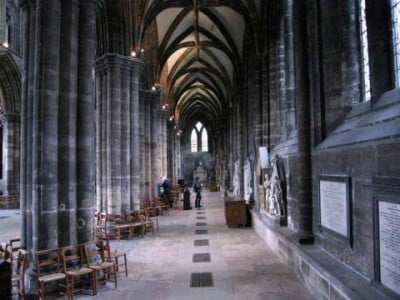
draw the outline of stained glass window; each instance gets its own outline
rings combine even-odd
[[[191,152],[198,152],[198,135],[196,129],[193,129],[191,135]]]

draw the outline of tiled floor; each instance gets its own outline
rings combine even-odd
[[[204,207],[200,214],[198,210],[185,211],[181,210],[172,210],[170,215],[159,217],[160,231],[154,235],[150,233],[143,238],[112,242],[113,247],[128,252],[128,261],[129,277],[120,275],[118,279],[118,290],[114,289],[112,283],[100,287],[99,294],[95,297],[82,295],[75,295],[75,299],[121,299],[125,300],[132,299],[138,300],[145,299],[153,300],[160,299],[199,299],[203,300],[214,299],[220,300],[227,299],[243,299],[247,300],[260,299],[282,300],[291,299],[311,299],[311,297],[286,267],[254,232],[251,228],[228,228],[224,222],[223,202],[220,193],[209,193],[205,192],[202,203]],[[11,211],[6,219],[0,219],[0,234],[5,240],[18,234],[20,221],[16,211]],[[190,281],[191,273],[211,272],[213,275],[214,287],[190,287]],[[193,262],[194,253],[210,253],[210,262]],[[204,240],[209,239],[209,246],[194,246],[194,240]],[[207,230],[207,234],[195,234],[195,230]],[[207,225],[197,226],[199,222]],[[200,215],[205,218],[199,220]]]
[[[129,269],[129,277],[119,277],[119,287],[117,291],[110,286],[102,287],[97,297],[86,297],[90,299],[198,299],[204,300],[213,299],[252,299],[283,299],[311,299],[311,297],[286,267],[254,232],[251,228],[229,228],[225,225],[222,198],[219,193],[204,193],[203,202],[205,214],[198,214],[196,210],[187,211],[177,210],[171,211],[170,216],[159,217],[160,230],[154,237],[151,233],[142,239],[115,242],[114,247],[128,251]],[[214,287],[190,287],[190,275],[196,272],[212,272],[214,281]],[[194,253],[210,253],[211,262],[193,262]],[[194,246],[194,239],[209,239],[209,246]],[[194,234],[198,229],[208,229],[208,234]],[[197,222],[206,222],[206,226],[196,226]],[[198,221],[197,216],[205,216],[204,220]]]

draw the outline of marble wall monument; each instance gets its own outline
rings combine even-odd
[[[379,272],[381,284],[393,291],[400,296],[400,231],[399,233],[400,225],[400,202],[378,201],[378,213],[379,255]]]

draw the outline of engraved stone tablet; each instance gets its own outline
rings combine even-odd
[[[348,186],[347,182],[342,182],[333,180],[329,180],[321,179],[320,182],[320,203],[321,225],[322,226],[344,237],[348,237],[349,228],[348,219],[349,219],[348,198]]]
[[[383,285],[400,295],[400,203],[395,203],[383,201],[379,201],[379,236],[380,278],[382,285]]]

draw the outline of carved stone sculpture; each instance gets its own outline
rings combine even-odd
[[[275,216],[285,216],[285,206],[283,194],[282,189],[282,183],[279,175],[278,164],[278,158],[275,158],[272,163],[272,172],[270,176],[266,175],[266,179],[264,183],[265,191],[265,209],[268,214]]]

